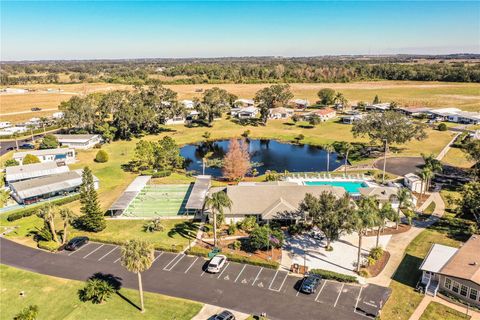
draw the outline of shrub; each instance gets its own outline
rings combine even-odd
[[[235,232],[237,231],[237,226],[233,223],[231,223],[228,228],[227,233],[228,235],[232,235],[236,233]]]
[[[58,140],[55,136],[51,134],[48,134],[43,137],[42,141],[39,146],[39,149],[53,149],[58,148],[59,144]]]
[[[24,165],[29,164],[40,163],[40,159],[36,156],[31,154],[27,154],[23,159],[22,164]]]
[[[359,272],[359,274],[361,277],[368,278],[370,277],[370,274],[368,270],[364,268],[362,268]]]
[[[166,177],[171,175],[172,171],[168,170],[161,170],[163,171],[158,171],[153,173],[152,176],[154,178],[159,178]]]
[[[246,130],[242,133],[242,137],[247,138],[248,138],[251,132],[250,130]]]
[[[297,142],[295,143],[300,143],[300,141],[305,139],[305,136],[303,134],[299,134],[299,135],[294,138],[294,140]]]
[[[382,247],[375,247],[372,249],[371,250],[369,254],[369,257],[371,257],[375,260],[379,260],[383,255],[384,251]]]
[[[164,229],[164,227],[160,219],[158,218],[149,221],[144,224],[143,228],[145,232],[150,232],[163,231]]]
[[[269,226],[265,225],[266,226],[258,226],[253,229],[250,234],[249,240],[249,244],[252,249],[257,250],[266,250],[270,247],[280,248],[283,244],[284,237],[282,230],[272,230]],[[276,241],[274,240],[271,239],[276,239]]]
[[[375,265],[375,264],[377,261],[378,260],[372,257],[373,256],[368,256],[367,259],[367,264],[368,266],[372,266]]]
[[[447,131],[448,128],[446,124],[444,123],[440,123],[437,128],[439,131]]]
[[[38,318],[38,315],[39,309],[37,305],[30,305],[22,310],[21,312],[14,316],[13,320],[34,320]]]
[[[277,171],[273,170],[269,170],[265,172],[265,181],[276,181],[280,180],[280,175]]]
[[[252,216],[251,216],[243,219],[243,220],[238,223],[238,227],[242,230],[248,232],[249,232],[254,229],[257,225],[257,221],[256,217]]]
[[[298,224],[293,224],[288,226],[288,233],[291,235],[295,235],[299,234],[305,230],[305,225],[304,225],[300,223],[296,223]]]
[[[26,217],[36,214],[37,210],[42,206],[38,206],[36,207],[32,207],[28,208],[12,213],[7,217],[7,221],[13,221]],[[78,195],[69,196],[64,198],[58,199],[49,202],[51,203],[59,206],[78,200],[80,196],[77,194]]]
[[[41,240],[43,241],[39,241],[37,245],[38,247],[38,248],[52,252],[54,252],[58,250],[60,246],[60,244],[54,241],[47,241]]]
[[[102,279],[93,278],[88,280],[86,285],[84,289],[79,290],[79,294],[80,300],[84,302],[89,301],[95,304],[99,304],[104,302],[109,299],[114,292],[115,292],[115,288],[107,281]]]
[[[358,283],[358,279],[354,276],[346,275],[331,271],[319,269],[313,269],[309,271],[311,272],[309,273],[316,274],[322,276],[322,278],[327,279],[329,279],[341,282],[349,282]]]
[[[106,151],[101,149],[97,152],[95,159],[95,162],[100,163],[106,163],[109,159],[109,157]]]
[[[234,246],[232,246],[234,250],[239,250],[241,247],[241,242],[238,240],[235,241],[231,244]]]
[[[14,159],[10,159],[6,160],[4,164],[5,166],[6,167],[17,166],[20,164]]]

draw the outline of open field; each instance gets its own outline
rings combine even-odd
[[[474,164],[474,162],[469,160],[465,152],[458,148],[451,148],[442,160],[443,163],[453,166],[463,168],[471,168]]]
[[[467,316],[464,314],[458,311],[436,302],[430,302],[424,312],[420,318],[420,320],[434,320],[438,319],[447,320],[454,320],[471,319],[471,316]]]
[[[407,81],[370,81],[366,82],[340,83],[303,83],[291,84],[291,88],[296,98],[307,98],[313,103],[318,99],[317,94],[318,90],[328,87],[342,92],[350,102],[365,101],[372,101],[376,94],[383,101],[396,101],[402,105],[436,107],[458,107],[465,110],[480,111],[480,84],[467,83],[423,82]],[[83,84],[63,84],[59,85],[43,84],[15,86],[21,88],[26,88],[39,91],[26,94],[0,95],[0,106],[1,114],[22,111],[28,111],[32,107],[50,108],[57,107],[60,102],[67,99],[74,94],[83,94],[97,92],[106,92],[117,89],[132,89],[131,85],[126,85],[102,83],[87,83]],[[207,89],[217,86],[225,89],[232,93],[244,98],[251,98],[260,89],[271,84],[197,84],[193,85],[166,85],[179,94],[179,99],[190,99],[194,97],[200,97],[202,93],[194,92],[198,89]],[[19,121],[31,118],[28,114],[12,116],[2,116],[3,121]],[[45,93],[47,88],[64,90],[62,93]]]
[[[93,304],[89,302],[80,302],[77,291],[84,287],[84,282],[63,279],[34,273],[6,266],[0,264],[0,301],[0,319],[11,319],[19,312],[30,305],[37,305],[39,309],[38,319],[103,319],[157,319],[161,320],[180,319],[188,320],[198,313],[202,307],[201,303],[146,292],[144,295],[146,312],[142,314],[133,306],[126,299],[135,303],[139,300],[138,291],[124,288],[119,291],[125,298],[115,294],[106,302],[102,304]],[[19,295],[19,291],[24,291],[24,298]]]

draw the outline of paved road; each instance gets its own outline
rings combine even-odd
[[[298,292],[294,286],[302,281],[284,272],[248,265],[230,262],[219,274],[209,274],[204,271],[206,261],[202,258],[164,252],[155,251],[155,260],[151,268],[143,274],[144,290],[203,302],[251,314],[266,312],[270,319],[321,319],[326,320],[355,319],[366,319],[365,315],[357,311],[356,307],[366,309],[381,304],[379,300],[387,293],[389,289],[373,285],[350,285],[327,280],[322,281],[319,292],[312,295],[305,295]],[[110,274],[120,278],[123,287],[137,288],[136,276],[126,271],[120,264],[120,248],[116,246],[91,242],[74,253],[66,251],[54,254],[31,248],[0,238],[0,263],[35,272],[59,277],[84,281],[96,273]]]
[[[0,141],[0,156],[10,151],[6,149],[10,148],[16,148],[16,144],[15,140],[11,140],[7,141]],[[18,140],[18,144],[20,147],[20,145],[25,143],[29,143],[32,141],[31,136],[28,136]],[[34,135],[35,140],[41,138],[45,135],[42,133]],[[60,130],[61,129],[57,129],[49,131],[46,133],[53,133]],[[19,150],[22,151],[29,151],[27,150]]]

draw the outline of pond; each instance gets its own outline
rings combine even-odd
[[[284,143],[273,140],[263,140],[249,139],[247,140],[251,161],[256,169],[260,174],[264,174],[268,170],[274,170],[278,172],[283,172],[286,170],[290,172],[315,172],[327,170],[327,153],[321,148],[315,146]],[[202,173],[202,159],[207,153],[210,159],[222,159],[225,154],[228,150],[229,140],[216,141],[185,145],[180,150],[181,155],[186,158],[188,163],[187,170]],[[335,152],[330,154],[330,162],[329,166],[330,172],[342,165],[344,160]],[[205,167],[205,174],[211,175],[217,177],[222,176],[221,168],[214,166]]]

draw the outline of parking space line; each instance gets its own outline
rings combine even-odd
[[[100,261],[108,255],[118,248],[118,246],[115,246],[115,247],[103,256],[96,261]]]
[[[359,288],[361,289],[360,290],[356,300],[356,303],[354,308],[354,312],[356,311],[360,298],[362,290],[363,290],[363,286]]]
[[[168,266],[169,268],[170,264],[174,262],[180,255],[178,254],[179,255],[175,255],[173,259],[167,263],[163,269],[164,270],[168,271],[170,270],[166,270]]]
[[[285,282],[288,277],[288,272],[287,272],[283,281],[279,289],[278,288],[278,292],[280,292]]]
[[[317,300],[323,290],[323,289],[325,286],[328,280],[324,280],[324,282],[322,286],[315,299],[316,302],[318,302]]]
[[[335,308],[338,302],[339,298],[342,293],[345,283],[343,283],[338,295],[334,305],[334,309]]]
[[[253,287],[254,285],[263,269],[263,267],[261,267],[261,269],[259,271],[252,284]]]
[[[114,264],[118,262],[121,258],[122,257],[118,258],[118,259],[114,261]]]
[[[184,273],[186,274],[192,267],[199,258],[200,257],[196,257],[196,258],[186,270]]]
[[[217,278],[217,279],[221,279],[220,278],[223,273],[228,267],[230,263],[229,261],[227,264],[223,269]]]
[[[238,275],[237,276],[234,282],[236,283],[240,276],[243,272],[246,266],[246,265],[245,263],[242,269]]]
[[[105,245],[103,244],[101,245],[89,253],[82,258],[84,259],[101,248]]]
[[[70,256],[74,254],[74,253],[78,252],[83,249],[89,245],[91,244],[89,243],[87,243],[87,244],[82,247],[81,247],[77,250],[73,251],[67,255]]]
[[[176,260],[174,264],[172,265],[167,269],[167,267],[171,262],[172,264],[173,260],[165,267],[162,269],[166,271],[171,271],[178,263],[181,260],[187,255],[183,254],[180,254],[176,257],[180,257],[180,258]]]
[[[302,280],[302,281],[299,287],[298,288],[296,296],[298,296],[305,280],[305,276]]]
[[[269,286],[269,290],[273,290],[271,288],[271,286],[273,283],[279,271],[280,270],[277,270]]]
[[[161,256],[162,256],[164,252],[159,252],[161,253],[157,255],[152,262],[152,264]]]

